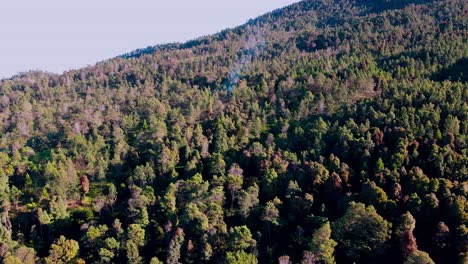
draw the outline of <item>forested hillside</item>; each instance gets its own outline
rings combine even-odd
[[[468,6],[465,0],[424,1],[398,0],[306,0],[249,21],[242,26],[191,41],[146,48],[89,67],[60,74],[30,72],[0,81],[0,257],[4,263],[282,263],[468,263],[468,150]]]

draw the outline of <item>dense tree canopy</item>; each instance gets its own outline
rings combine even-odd
[[[331,0],[305,0],[249,21],[244,25],[190,41],[146,48],[81,69],[68,71],[59,75],[40,72],[28,72],[0,81],[0,259],[5,263],[251,263],[462,263],[468,259],[468,156],[467,152],[468,116],[468,39],[467,1]]]

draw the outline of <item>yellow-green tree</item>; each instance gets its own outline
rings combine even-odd
[[[315,256],[318,263],[330,264],[335,263],[334,254],[334,249],[337,244],[338,243],[331,238],[331,231],[330,222],[327,222],[318,229],[313,233],[312,240],[310,245],[311,251]]]

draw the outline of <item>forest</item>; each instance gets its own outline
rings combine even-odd
[[[145,48],[83,68],[56,74],[38,71],[25,72],[0,81],[0,259],[4,264],[65,263],[148,263],[152,264],[205,263],[251,264],[262,263],[296,264],[365,263],[468,263],[468,6],[466,0],[305,0],[253,19],[241,26],[183,43],[174,43]]]

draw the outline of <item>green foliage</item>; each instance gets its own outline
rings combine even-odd
[[[337,244],[334,240],[330,238],[331,236],[331,231],[330,224],[331,223],[327,222],[314,232],[312,238],[310,251],[316,256],[318,263],[322,263],[331,264],[335,263],[334,254],[334,249]]]
[[[27,246],[21,246],[16,249],[14,254],[11,254],[5,258],[4,258],[2,263],[7,264],[35,264],[36,262],[36,254],[34,250],[34,249],[26,247]]]
[[[139,185],[139,186],[143,188],[144,187],[148,184],[151,184],[154,180],[155,178],[155,174],[153,169],[148,162],[147,162],[145,166],[138,166],[135,168],[134,175],[130,178],[135,182]]]
[[[184,241],[184,233],[182,229],[178,228],[177,228],[169,244],[169,246],[167,252],[167,256],[166,263],[169,264],[178,264],[181,262],[179,262],[181,255],[181,248]]]
[[[210,174],[215,175],[224,175],[225,173],[226,167],[226,163],[224,160],[222,155],[218,153],[216,153],[211,157],[209,166],[210,170]]]
[[[187,206],[184,213],[181,217],[181,223],[184,228],[184,230],[189,230],[193,232],[194,233],[198,233],[198,234],[202,233],[207,230],[209,226],[209,222],[207,217],[200,209],[197,204],[191,203],[187,205]]]
[[[65,199],[61,197],[55,196],[53,196],[51,201],[50,202],[50,211],[51,215],[53,218],[58,220],[68,218],[69,214],[67,210],[67,205]]]
[[[153,257],[152,259],[151,257],[150,264],[162,264],[164,263],[157,258],[158,257]]]
[[[136,244],[132,241],[127,241],[127,263],[134,264],[142,263],[142,259],[138,251],[138,248]]]
[[[279,215],[279,211],[275,205],[273,201],[268,201],[264,208],[263,213],[261,219],[262,220],[268,223],[269,223],[276,225],[280,223],[278,223]]]
[[[191,41],[146,48],[84,68],[57,74],[26,72],[0,82],[0,258],[15,263],[22,259],[18,252],[29,252],[19,245],[26,245],[38,252],[36,262],[43,262],[49,248],[54,262],[121,263],[165,262],[170,263],[260,262],[327,263],[375,263],[430,262],[422,249],[437,263],[455,263],[467,257],[467,117],[468,109],[466,0],[433,1],[419,0],[398,1],[304,0],[248,22],[244,25]],[[76,244],[60,236],[76,239],[81,250],[63,260],[64,244],[75,248]]]
[[[77,209],[72,211],[72,218],[77,221],[81,224],[88,223],[93,220],[94,216],[94,215],[93,211],[89,208],[79,208]]]
[[[104,263],[111,263],[117,252],[120,248],[120,244],[116,239],[112,237],[107,237],[103,242],[103,247],[99,248],[99,252],[98,253],[100,261]]]
[[[257,257],[256,259],[255,255],[247,253],[243,251],[237,251],[233,252],[227,252],[226,255],[225,263],[232,264],[257,264],[258,262]]]
[[[79,249],[79,245],[77,241],[71,239],[67,239],[63,236],[61,236],[55,243],[51,245],[49,252],[49,256],[45,258],[45,263],[57,263],[61,264],[72,263],[79,263],[77,258]]]
[[[233,250],[234,251],[241,250],[245,250],[255,246],[256,245],[256,241],[252,238],[252,234],[247,226],[243,225],[244,226],[237,226],[233,228],[230,229],[229,234],[229,248]]]
[[[145,231],[140,225],[136,224],[131,224],[128,229],[128,234],[127,232],[128,240],[129,240],[133,242],[136,246],[140,247],[144,245],[145,243]]]
[[[379,187],[373,182],[367,182],[363,184],[360,195],[361,201],[368,205],[373,205],[377,207],[377,208],[381,208],[384,207],[388,199],[387,195],[383,189]]]
[[[52,219],[47,212],[48,211],[43,211],[42,208],[38,208],[37,211],[37,217],[40,224],[43,225],[43,224],[46,225],[50,223],[51,223]]]
[[[435,264],[435,263],[430,257],[428,253],[421,251],[415,251],[405,259],[404,264]]]
[[[391,224],[380,216],[372,206],[367,207],[363,204],[359,203],[351,202],[344,216],[333,223],[333,233],[338,243],[338,247],[342,248],[347,256],[353,259],[358,259],[363,256],[369,256],[383,253],[385,249],[387,241],[390,237],[391,231]]]
[[[401,216],[398,224],[395,229],[395,234],[396,236],[401,238],[407,230],[412,232],[414,230],[416,226],[416,222],[414,218],[411,214],[410,212],[407,212]]]
[[[248,217],[253,207],[257,206],[259,202],[259,188],[255,183],[254,185],[247,188],[247,190],[240,190],[238,197],[239,211],[240,215],[244,217],[244,218]]]

